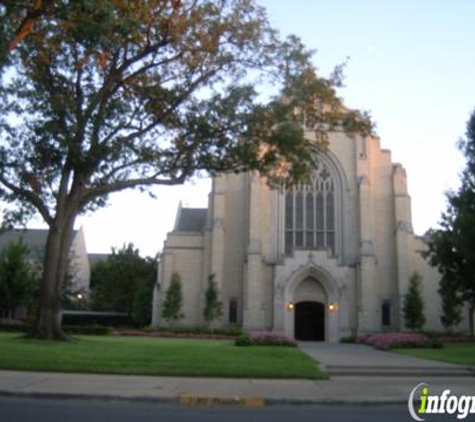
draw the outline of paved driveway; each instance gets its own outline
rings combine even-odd
[[[473,376],[473,372],[461,366],[388,352],[377,350],[369,346],[357,344],[350,344],[319,342],[299,342],[300,349],[319,362],[328,373],[335,375],[388,375],[403,376],[408,375]]]

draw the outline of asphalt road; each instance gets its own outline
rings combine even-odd
[[[270,406],[260,409],[248,409],[225,406],[209,408],[197,407],[181,407],[175,404],[102,401],[85,401],[0,397],[0,422],[73,422],[77,421],[94,422],[121,422],[125,421],[142,422],[179,422],[187,421],[200,422],[208,421],[215,422],[250,422],[254,421],[265,422],[293,422],[318,421],[357,422],[362,421],[375,422],[412,421],[405,406],[352,406],[348,405],[336,406],[332,405],[310,406]],[[425,421],[452,421],[457,420],[455,416],[446,415],[442,417],[428,417]]]

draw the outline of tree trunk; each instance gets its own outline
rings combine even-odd
[[[45,251],[43,273],[40,287],[39,304],[36,322],[31,337],[38,339],[53,340],[68,340],[67,336],[63,331],[61,325],[62,316],[61,293],[61,289],[66,277],[70,247],[72,242],[73,228],[77,212],[62,213],[58,213],[49,231]]]

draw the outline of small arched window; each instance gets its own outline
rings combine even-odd
[[[335,230],[335,183],[328,170],[324,164],[320,164],[308,183],[300,183],[288,189],[285,194],[285,253],[290,254],[296,249],[324,249],[329,250],[335,255]]]

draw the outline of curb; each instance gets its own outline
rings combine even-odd
[[[100,394],[51,393],[31,392],[18,392],[4,391],[0,390],[0,397],[25,398],[52,400],[107,401],[116,401],[159,404],[179,404],[183,406],[239,406],[253,408],[260,408],[270,406],[278,406],[282,405],[295,406],[318,405],[378,406],[407,404],[407,398],[395,397],[356,397],[346,396],[344,400],[342,398],[320,397],[284,398],[274,398],[254,397],[203,395],[199,395],[183,394],[175,397],[151,396],[124,396]]]
[[[54,393],[32,392],[13,392],[0,390],[0,397],[26,398],[58,400],[71,400],[88,401],[92,400],[103,401],[120,401],[131,402],[154,403],[176,403],[177,401],[176,397],[167,397],[159,396],[155,397],[149,396],[124,396],[101,394],[88,394],[66,393]]]
[[[179,396],[179,403],[184,406],[204,406],[227,405],[234,405],[253,408],[258,408],[266,406],[266,399],[262,397],[251,397],[229,396],[223,396],[183,394]]]

